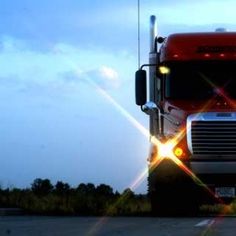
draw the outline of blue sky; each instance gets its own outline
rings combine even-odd
[[[137,0],[128,1],[88,0],[81,1],[71,0],[38,1],[22,0],[0,0],[0,15],[1,19],[0,32],[0,152],[1,169],[0,176],[0,184],[5,187],[27,187],[36,177],[49,178],[53,181],[62,180],[74,186],[82,182],[91,182],[95,184],[105,183],[120,191],[130,186],[147,166],[146,160],[149,146],[147,138],[143,136],[104,94],[104,90],[110,96],[144,126],[148,128],[148,119],[135,104],[134,97],[134,73],[137,68]],[[231,0],[221,1],[200,0],[195,2],[186,0],[174,1],[168,1],[140,0],[141,8],[141,62],[146,63],[148,59],[149,25],[149,17],[152,13],[157,15],[160,34],[164,36],[174,32],[199,31],[206,31],[213,30],[218,27],[225,27],[231,30],[236,30],[236,19],[234,13],[236,2]],[[141,192],[146,192],[146,180],[134,191]]]

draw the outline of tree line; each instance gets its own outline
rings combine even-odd
[[[87,216],[106,215],[110,216],[131,215],[144,215],[149,213],[150,209],[150,205],[146,195],[138,194],[140,195],[135,194],[131,189],[127,188],[120,194],[117,190],[115,193],[110,185],[102,184],[96,186],[92,183],[81,183],[76,188],[72,187],[67,183],[58,180],[54,186],[49,179],[36,178],[31,185],[31,188],[21,189],[17,188],[9,189],[0,189],[0,207],[5,208],[21,208],[26,214],[49,215],[72,215]]]

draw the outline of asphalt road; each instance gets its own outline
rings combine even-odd
[[[16,217],[10,216],[0,217],[0,235],[25,236],[25,235],[36,236],[48,236],[93,235],[102,235],[106,236],[121,235],[133,236],[144,235],[167,236],[209,236],[213,235],[232,236],[236,236],[236,218],[232,217],[213,217],[191,218],[153,218],[145,217],[141,218],[129,217],[99,218],[93,217],[32,217],[20,216]]]

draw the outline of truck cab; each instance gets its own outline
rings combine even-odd
[[[223,31],[198,33],[183,33],[173,34],[163,38],[156,35],[156,17],[151,15],[149,64],[143,65],[136,73],[136,104],[141,106],[142,111],[149,115],[151,149],[148,161],[149,168],[148,187],[153,213],[168,214],[183,212],[187,210],[196,211],[202,203],[222,202],[235,198],[236,176],[236,33]],[[149,81],[147,82],[144,67],[149,67]],[[147,84],[149,88],[149,100],[146,99],[147,95]]]

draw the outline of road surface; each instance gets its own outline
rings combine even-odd
[[[213,235],[232,236],[236,236],[236,218],[232,217],[212,217],[190,218],[172,218],[126,217],[115,217],[111,218],[101,217],[48,217],[8,216],[2,216],[0,219],[0,235],[21,236],[56,236],[85,235],[92,236],[90,235],[107,236],[120,235],[135,236],[143,235],[172,236],[209,236]]]

